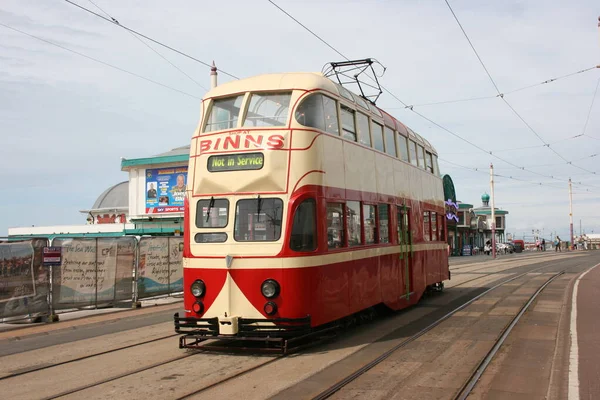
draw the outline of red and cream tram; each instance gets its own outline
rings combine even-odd
[[[202,101],[203,115],[191,144],[184,230],[184,298],[185,316],[175,315],[175,330],[189,338],[222,338],[287,337],[306,332],[380,304],[395,310],[417,303],[428,287],[439,286],[450,277],[445,232],[444,196],[435,149],[424,139],[383,111],[319,73],[288,73],[264,75],[223,84],[211,90]],[[190,345],[182,339],[182,348]]]

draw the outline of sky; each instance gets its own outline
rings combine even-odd
[[[494,163],[495,177],[495,206],[508,211],[507,232],[519,237],[538,229],[547,239],[555,232],[565,239],[569,233],[569,196],[567,180],[573,178],[573,216],[575,231],[600,232],[600,161],[600,99],[600,92],[591,108],[600,73],[599,68],[512,93],[507,92],[600,65],[599,6],[597,0],[560,1],[540,0],[490,2],[448,0],[500,92],[529,127],[502,100],[476,56],[444,0],[279,0],[275,2],[349,59],[375,58],[387,69],[379,82],[404,103],[414,106],[412,112],[387,92],[376,103],[427,139],[438,150],[441,171],[452,176],[459,201],[479,206],[483,192],[490,193],[489,166]],[[4,183],[3,204],[0,208],[0,237],[5,236],[9,227],[84,224],[86,216],[78,211],[89,208],[106,188],[128,178],[120,168],[121,158],[146,157],[188,144],[198,122],[200,101],[210,83],[208,67],[145,40],[146,45],[123,29],[61,0],[3,0],[0,5],[0,180]],[[343,58],[266,0],[183,1],[133,0],[72,0],[100,14],[99,7],[124,25],[209,64],[214,60],[220,71],[219,84],[232,80],[223,71],[241,78],[267,73],[306,71],[320,72],[327,63]],[[481,97],[486,99],[430,105],[426,104]],[[24,34],[32,35],[62,47],[57,47]]]

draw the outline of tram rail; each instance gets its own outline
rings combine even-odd
[[[517,275],[498,283],[457,307],[453,310],[436,320],[415,334],[399,343],[374,359],[319,393],[311,399],[318,400],[328,399],[347,385],[359,378],[360,376],[381,363],[401,348],[405,347],[430,331],[454,315],[488,294],[496,289],[527,275],[552,267],[554,265],[546,265]],[[555,274],[550,278],[553,280],[565,273],[566,269]],[[543,286],[544,288],[551,282],[547,281]],[[537,293],[542,292],[538,288]],[[534,299],[526,304],[533,302]]]

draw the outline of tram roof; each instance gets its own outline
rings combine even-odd
[[[364,108],[366,107],[360,103],[365,103],[361,97],[339,85],[321,73],[311,72],[292,72],[288,73],[280,73],[264,74],[242,79],[236,80],[221,84],[207,92],[205,99],[252,91],[275,91],[287,89],[322,90],[331,92],[348,101],[350,101],[343,91],[350,92],[355,100],[354,103]],[[437,155],[437,152],[430,142],[399,121],[388,113],[378,107],[371,105],[370,113],[377,114],[373,109],[377,110],[381,119],[381,116],[387,125],[391,125],[391,119],[395,125],[395,129],[401,133],[402,135],[411,139],[422,145]]]

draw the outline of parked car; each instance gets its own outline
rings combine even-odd
[[[525,244],[523,240],[513,240],[512,243],[514,247],[514,251],[517,253],[521,253],[525,248]]]

